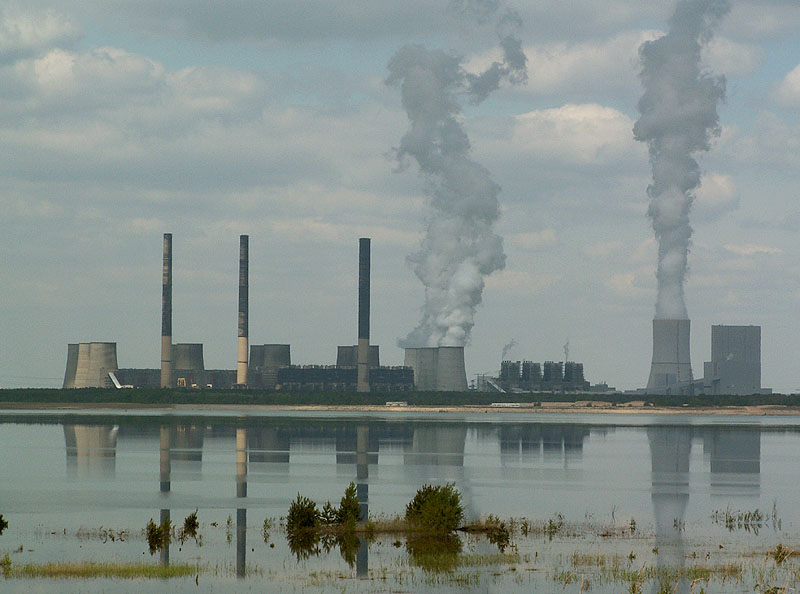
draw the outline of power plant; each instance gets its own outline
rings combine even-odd
[[[236,370],[205,368],[202,343],[172,343],[172,308],[173,270],[172,234],[163,234],[161,369],[118,368],[115,343],[86,343],[69,345],[63,388],[113,387],[214,388],[249,387],[266,390],[288,390],[303,391],[324,390],[393,392],[414,389],[413,370],[407,367],[380,367],[379,346],[370,344],[370,238],[359,239],[358,307],[357,345],[338,347],[336,365],[291,365],[290,344],[249,345],[249,237],[241,234],[239,244],[237,343]],[[467,390],[461,351],[461,370],[463,389]]]
[[[468,389],[463,346],[405,348],[403,367],[380,366],[379,345],[370,345],[370,291],[371,239],[359,238],[358,276],[357,345],[337,346],[336,365],[292,365],[290,344],[249,344],[249,237],[241,234],[239,244],[237,340],[236,369],[205,369],[202,343],[172,343],[173,254],[171,233],[163,234],[161,369],[118,368],[116,342],[69,343],[63,388],[113,387],[250,388],[262,390],[392,392],[408,390],[462,392]],[[712,326],[712,359],[704,365],[704,377],[694,381],[690,357],[690,321],[686,319],[657,319],[653,321],[653,355],[648,383],[641,393],[671,395],[706,394],[756,394],[765,392],[761,387],[761,329],[757,326]],[[525,361],[502,361],[499,378],[479,377],[478,390],[509,392],[578,392],[597,391],[584,378],[583,363],[546,361],[542,364]]]

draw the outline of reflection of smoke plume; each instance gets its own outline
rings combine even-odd
[[[401,168],[407,165],[409,156],[415,160],[424,176],[432,210],[420,250],[408,257],[426,290],[426,297],[422,320],[400,345],[407,347],[432,346],[464,346],[474,323],[475,308],[480,303],[485,276],[504,267],[505,259],[501,238],[493,232],[493,225],[499,215],[498,196],[500,189],[485,168],[468,157],[470,142],[458,118],[460,110],[459,95],[466,94],[473,103],[481,102],[506,79],[515,84],[526,81],[526,59],[519,40],[512,34],[503,35],[519,18],[509,12],[496,21],[504,56],[502,62],[495,62],[480,74],[467,73],[462,67],[463,59],[459,56],[417,45],[403,47],[390,59],[387,83],[401,86],[402,102],[410,121],[410,128],[402,138],[396,153]],[[496,4],[473,2],[471,6],[486,6],[485,14],[496,12]]]
[[[658,294],[655,317],[659,319],[684,319],[688,317],[684,300],[683,287],[687,269],[687,257],[692,230],[689,224],[689,211],[694,197],[693,192],[700,184],[699,166],[692,156],[695,152],[709,150],[710,136],[720,134],[719,121],[716,106],[724,97],[725,81],[723,77],[713,77],[701,71],[700,64],[701,45],[707,43],[712,35],[712,28],[729,10],[729,0],[679,0],[675,12],[669,21],[669,33],[661,38],[644,43],[640,49],[642,68],[641,77],[645,91],[638,105],[641,116],[634,126],[635,139],[648,143],[654,182],[647,188],[651,202],[648,210],[658,242]]]
[[[513,348],[517,346],[517,342],[515,339],[511,339],[511,341],[504,346],[502,350],[501,361],[505,361],[507,355]]]

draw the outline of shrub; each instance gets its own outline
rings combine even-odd
[[[0,514],[0,536],[8,526],[8,522],[4,519],[2,514]]]
[[[170,544],[172,527],[170,519],[164,519],[161,525],[156,524],[151,517],[146,527],[146,536],[148,543],[149,551],[151,555],[160,550],[166,547]]]
[[[413,525],[433,531],[446,532],[452,531],[459,527],[464,518],[464,510],[461,500],[461,496],[454,483],[449,483],[445,485],[425,485],[419,489],[410,503],[406,505],[405,519]]]
[[[197,539],[197,533],[199,526],[199,522],[197,516],[198,511],[197,509],[185,518],[182,530],[180,535],[182,541],[189,537]]]

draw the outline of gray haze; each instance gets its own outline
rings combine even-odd
[[[653,178],[647,192],[651,200],[648,210],[658,244],[658,292],[655,317],[661,319],[688,319],[684,296],[684,286],[687,270],[687,259],[692,231],[689,221],[689,212],[701,179],[700,168],[692,155],[698,151],[708,151],[710,138],[720,133],[717,105],[725,96],[725,77],[714,77],[701,70],[701,48],[711,40],[713,28],[730,9],[728,0],[680,0],[669,22],[669,33],[655,40],[646,42],[639,48],[642,65],[641,78],[645,91],[638,104],[641,116],[633,128],[636,140],[648,143]]]
[[[410,128],[402,138],[395,154],[401,169],[407,167],[409,157],[416,161],[424,178],[431,210],[421,248],[407,258],[425,287],[425,302],[420,323],[400,344],[405,347],[432,346],[463,346],[467,343],[474,321],[476,307],[481,301],[486,276],[505,267],[506,258],[501,237],[494,232],[494,225],[499,216],[498,196],[500,188],[487,169],[470,158],[470,142],[460,120],[460,96],[466,95],[473,104],[480,103],[506,79],[515,85],[526,81],[526,59],[519,40],[512,33],[502,34],[513,22],[513,13],[505,13],[497,24],[504,61],[494,62],[478,75],[464,70],[462,57],[439,50],[430,50],[420,45],[407,45],[398,50],[390,60],[387,84],[400,86],[403,106],[410,121]]]

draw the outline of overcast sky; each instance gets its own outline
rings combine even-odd
[[[115,341],[120,367],[159,367],[160,356],[161,235],[174,233],[174,342],[204,342],[206,368],[236,368],[238,234],[250,234],[250,343],[291,343],[293,363],[335,363],[336,345],[356,343],[357,239],[372,237],[372,342],[380,345],[382,364],[403,364],[397,343],[418,323],[425,293],[405,258],[419,247],[428,213],[423,181],[414,166],[399,172],[391,153],[409,127],[398,88],[386,86],[387,64],[397,49],[410,42],[462,54],[467,69],[478,71],[498,55],[495,31],[448,10],[448,1],[210,0],[67,1],[28,0],[1,4],[0,31],[0,386],[61,386],[69,342]],[[640,95],[638,47],[665,32],[674,3],[662,0],[532,0],[511,5],[522,17],[521,39],[529,61],[527,85],[502,88],[477,107],[466,103],[460,117],[472,143],[471,158],[485,166],[502,189],[498,233],[505,239],[506,268],[489,276],[466,355],[468,375],[497,372],[504,344],[517,340],[509,359],[562,360],[568,338],[570,359],[583,362],[587,379],[627,389],[644,386],[649,374],[655,296],[656,245],[646,211],[650,172],[646,146],[632,138]],[[691,215],[693,235],[685,297],[692,324],[692,363],[696,378],[709,358],[711,324],[762,325],[762,384],[783,392],[800,389],[800,184],[800,4],[795,0],[736,0],[704,55],[707,70],[727,77],[727,100],[719,109],[722,133],[699,159],[704,176]]]

